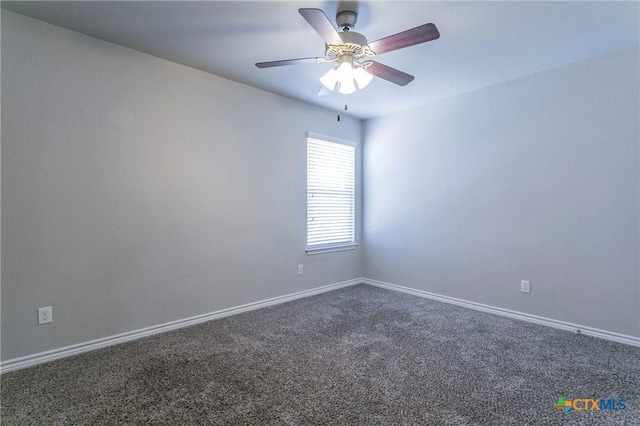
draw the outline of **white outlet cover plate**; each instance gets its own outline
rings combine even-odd
[[[521,280],[521,292],[526,293],[530,293],[530,282],[526,280]]]
[[[51,323],[52,321],[52,307],[50,306],[46,307],[38,308],[38,325],[42,324]]]

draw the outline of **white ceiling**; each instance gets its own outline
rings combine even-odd
[[[330,64],[313,64],[263,69],[258,69],[254,64],[258,62],[324,55],[324,42],[297,11],[302,7],[323,9],[334,25],[336,12],[343,10],[357,10],[358,20],[355,31],[362,33],[371,41],[429,22],[438,27],[442,37],[437,40],[380,55],[377,61],[414,75],[416,79],[404,88],[377,78],[365,89],[347,97],[350,114],[360,118],[369,118],[393,112],[640,44],[640,2],[610,2],[562,1],[558,2],[408,1],[331,2],[327,1],[145,1],[1,2],[4,8],[143,52],[278,94],[338,111],[344,107],[344,96],[335,93],[320,98],[316,95],[320,85],[319,79],[329,68]]]

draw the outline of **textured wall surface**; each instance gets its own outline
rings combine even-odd
[[[430,292],[640,337],[640,193],[639,52],[631,49],[505,83],[363,123],[345,116],[337,123],[335,113],[310,106],[2,10],[2,361],[363,276]],[[310,256],[305,255],[305,185],[306,135],[309,131],[363,143],[363,210],[362,242],[358,250]],[[53,305],[53,324],[36,325],[36,307]],[[531,280],[531,294],[519,293],[520,279]],[[305,264],[305,275],[296,275],[298,263]]]
[[[306,256],[306,136],[309,131],[360,142],[361,121],[344,116],[338,123],[334,112],[316,108],[15,14],[2,11],[2,360],[83,342],[350,279],[361,276],[360,250],[310,256]],[[36,325],[36,307],[53,306],[53,324]],[[305,275],[297,276],[298,263],[305,264]]]
[[[640,163],[639,56],[637,47],[519,79],[367,122],[364,137],[364,269],[365,277],[457,298],[640,337],[639,222]],[[520,279],[531,280],[531,294],[520,293]]]

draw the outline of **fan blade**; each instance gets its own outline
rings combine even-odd
[[[310,8],[302,8],[298,11],[313,28],[323,39],[328,45],[342,45],[344,43],[340,36],[327,17],[322,10]]]
[[[369,43],[369,46],[373,52],[377,55],[387,52],[407,47],[429,41],[437,39],[440,37],[439,32],[434,24],[429,23],[377,40]]]
[[[331,93],[332,91],[326,88],[326,86],[322,85],[318,91],[317,96],[325,96]]]
[[[415,77],[394,68],[372,61],[372,63],[366,69],[366,71],[373,75],[381,78],[401,86],[404,86],[413,81]]]
[[[259,68],[265,68],[282,66],[302,64],[315,63],[319,63],[319,59],[320,60],[325,58],[310,57],[312,58],[303,58],[283,60],[267,62],[256,63],[255,65]]]

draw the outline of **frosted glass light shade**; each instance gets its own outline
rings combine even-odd
[[[373,77],[373,76],[362,68],[358,67],[355,71],[355,79],[357,83],[359,89],[363,89],[364,88],[372,81]]]
[[[354,72],[353,68],[351,64],[347,62],[343,62],[337,67],[338,81],[341,83],[345,83],[346,81],[354,78]]]
[[[355,92],[356,88],[354,82],[354,72],[353,68],[351,64],[347,62],[342,62],[337,69],[338,79],[339,83],[339,92],[343,94],[350,94]]]
[[[332,91],[334,90],[336,85],[338,81],[338,74],[336,70],[332,68],[332,69],[327,72],[320,80],[323,85],[328,89]]]
[[[342,94],[350,94],[355,92],[356,91],[356,87],[354,83],[354,79],[352,78],[347,79],[347,80],[340,82],[339,87],[339,92]]]

